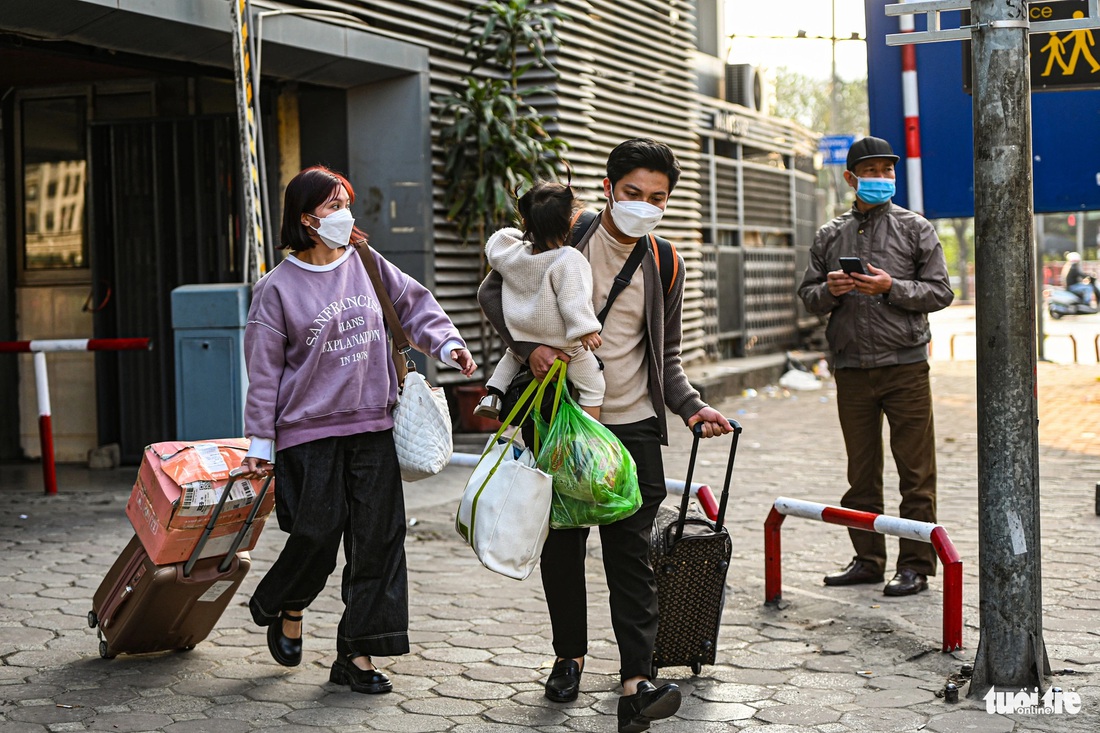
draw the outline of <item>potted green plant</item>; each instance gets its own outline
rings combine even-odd
[[[555,26],[568,18],[567,13],[536,0],[491,0],[476,7],[464,20],[463,30],[470,37],[463,50],[471,65],[459,88],[439,99],[441,115],[445,121],[439,138],[446,153],[443,168],[446,183],[444,193],[448,218],[455,223],[460,237],[479,246],[479,279],[487,275],[483,246],[488,233],[514,222],[515,193],[538,179],[555,177],[568,144],[547,131],[550,118],[535,107],[531,99],[549,92],[547,86],[530,81],[529,72],[538,68],[540,77],[554,79],[558,75],[545,53],[559,42]],[[457,388],[461,424],[479,432],[490,426],[472,425],[471,408],[484,392],[481,386]],[[488,363],[495,352],[493,331],[483,316],[479,320],[480,359]]]

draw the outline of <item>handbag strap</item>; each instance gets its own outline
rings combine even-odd
[[[541,399],[547,386],[555,375],[559,373],[564,374],[565,363],[557,360],[552,365],[543,381],[532,380],[488,444],[479,461],[484,459],[501,438],[504,432],[518,415],[523,405],[527,401],[527,406],[521,419],[521,423],[527,419],[536,404],[541,404]],[[494,473],[513,444],[521,431],[514,430],[506,445],[506,449],[501,453],[489,475]],[[561,387],[564,379],[559,379],[559,385],[554,405],[554,415],[560,402]],[[537,456],[538,434],[536,430],[535,438],[536,446],[533,452]],[[533,394],[535,399],[528,400]]]
[[[373,286],[379,303],[382,308],[386,323],[391,335],[392,345],[392,356],[398,379],[399,390],[403,386],[407,372],[416,371],[415,365],[410,356],[410,343],[394,307],[388,292],[383,284],[375,256],[369,246],[355,244],[355,248]]]
[[[555,360],[538,390],[532,405],[542,405],[543,396],[546,388],[553,377],[557,366],[557,381],[550,420],[548,425],[552,425],[555,419],[563,396],[564,388],[566,383],[567,363],[559,360]],[[539,431],[536,424],[534,432],[534,439],[533,454],[537,457],[540,451],[539,444]]]

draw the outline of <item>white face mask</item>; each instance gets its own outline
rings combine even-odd
[[[338,249],[348,245],[355,223],[354,218],[349,209],[344,208],[338,210],[323,218],[312,215],[319,220],[319,227],[312,227],[324,243],[332,249]]]
[[[664,210],[654,205],[641,201],[615,201],[614,196],[614,190],[612,185],[610,202],[612,219],[620,232],[629,237],[640,238],[650,233],[662,219]]]

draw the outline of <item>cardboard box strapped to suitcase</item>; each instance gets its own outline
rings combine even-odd
[[[126,508],[126,514],[154,564],[161,565],[182,562],[190,557],[195,544],[223,490],[229,488],[228,498],[200,558],[224,556],[246,517],[252,514],[254,520],[238,550],[253,550],[265,521],[274,507],[274,492],[268,492],[260,501],[259,512],[251,514],[260,482],[229,477],[240,465],[249,446],[249,440],[241,437],[201,441],[171,441],[155,443],[146,447],[136,481]]]
[[[696,675],[706,665],[714,664],[725,596],[726,578],[732,551],[732,541],[724,524],[734,461],[741,427],[735,420],[729,420],[733,432],[728,462],[718,513],[713,523],[702,516],[689,514],[690,490],[700,439],[700,428],[696,426],[682,501],[678,512],[662,506],[655,520],[651,538],[650,561],[654,571],[658,592],[659,623],[654,652],[652,675],[656,679],[658,668],[688,665]]]
[[[189,650],[207,637],[227,606],[250,568],[251,562],[248,552],[239,550],[246,537],[255,537],[259,532],[252,530],[272,481],[270,477],[263,483],[255,500],[221,557],[204,557],[204,551],[232,492],[224,489],[193,544],[187,561],[168,564],[155,564],[137,533],[115,562],[96,591],[88,617],[89,626],[97,629],[100,656],[108,660],[120,653],[142,653],[171,650]]]

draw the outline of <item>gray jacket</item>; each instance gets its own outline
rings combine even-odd
[[[945,308],[953,299],[944,253],[934,229],[926,219],[891,202],[864,213],[855,208],[819,228],[810,252],[810,261],[798,292],[808,311],[817,314],[830,314],[826,334],[835,359],[835,368],[872,368],[919,362],[927,359],[927,345],[931,337],[927,314]],[[838,298],[829,293],[826,282],[828,272],[840,269],[840,256],[857,257],[887,272],[893,279],[891,290],[880,296],[867,296],[852,292]]]
[[[668,428],[665,411],[666,406],[685,421],[706,406],[699,394],[691,385],[682,367],[681,354],[682,324],[682,301],[685,278],[684,261],[677,252],[677,273],[670,292],[662,297],[662,284],[658,265],[651,249],[647,248],[640,269],[645,285],[646,315],[649,373],[649,391],[653,408],[659,422],[662,444],[667,445]],[[495,270],[485,278],[478,291],[478,300],[488,320],[510,348],[525,361],[539,344],[514,341],[505,324],[501,304],[501,277]],[[583,252],[602,218],[598,215],[589,229],[575,247]],[[617,305],[613,305],[607,317],[614,318]]]

